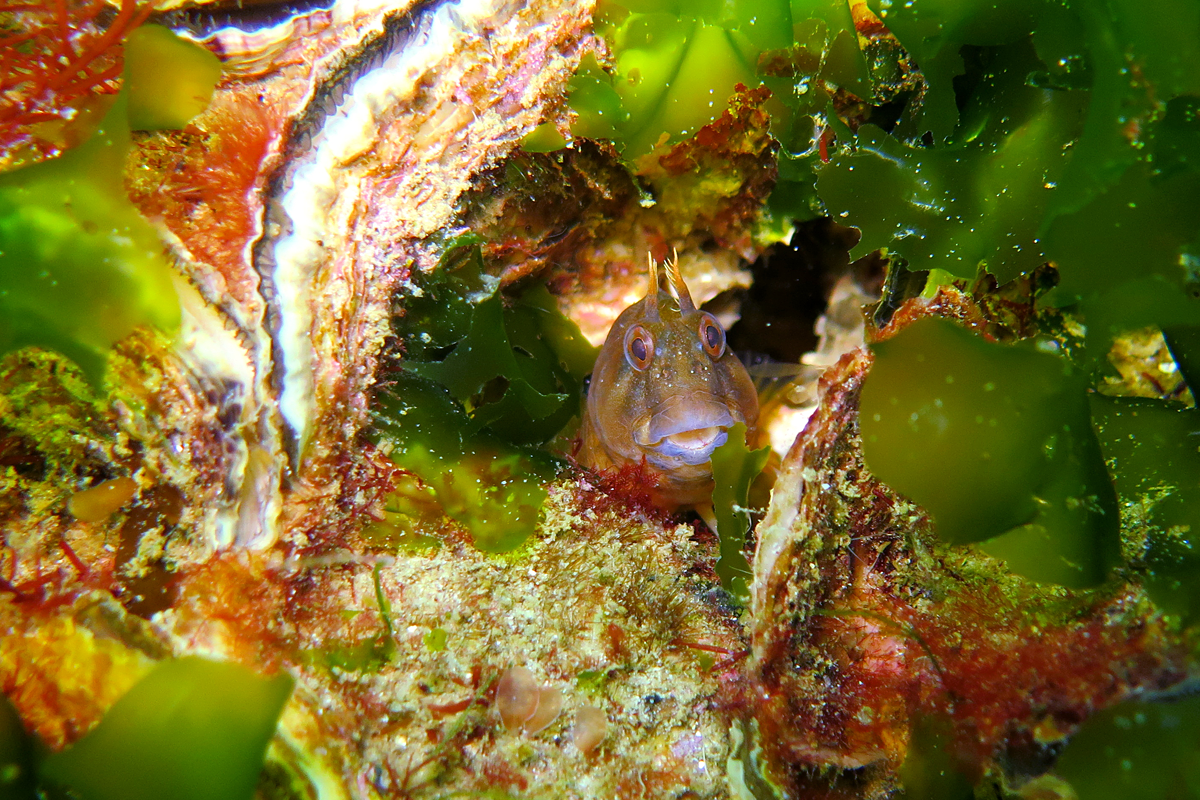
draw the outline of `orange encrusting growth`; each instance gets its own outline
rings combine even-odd
[[[212,266],[225,279],[225,290],[243,302],[248,302],[257,288],[244,278],[246,245],[258,234],[258,201],[254,198],[262,180],[263,163],[282,128],[281,114],[251,93],[218,92],[202,119],[178,133],[165,134],[141,142],[136,158],[140,161],[129,184],[131,199],[144,215],[160,220],[178,239],[195,260]]]

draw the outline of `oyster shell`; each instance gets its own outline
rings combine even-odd
[[[206,456],[221,463],[225,479],[203,525],[213,547],[267,548],[304,517],[325,515],[314,507],[337,496],[329,467],[367,418],[366,391],[374,380],[376,359],[386,337],[396,288],[413,270],[431,270],[442,249],[437,234],[453,227],[461,198],[474,176],[493,166],[545,117],[581,55],[591,6],[457,1],[397,8],[375,3],[339,3],[251,34],[222,28],[202,39],[237,64],[199,127],[212,122],[218,136],[238,136],[237,117],[221,111],[265,105],[262,163],[231,210],[257,220],[239,239],[214,248],[183,214],[163,216],[199,299],[187,302],[181,351],[189,385],[178,387],[199,409],[212,405],[198,398],[216,395],[222,447]],[[184,162],[180,182],[211,165]],[[139,427],[165,428],[158,419],[139,423]],[[193,463],[196,475],[210,471]]]
[[[1118,582],[1096,592],[1075,593],[1020,578],[980,552],[939,544],[926,513],[873,477],[863,461],[858,419],[859,394],[872,363],[871,350],[863,346],[846,354],[822,376],[820,404],[784,460],[766,516],[759,526],[752,590],[751,675],[758,735],[768,775],[792,797],[812,789],[813,777],[795,765],[838,767],[868,796],[882,796],[898,785],[897,773],[908,754],[915,718],[948,719],[950,748],[972,774],[992,774],[998,781],[1026,779],[1005,764],[1053,763],[1051,754],[1093,710],[1178,683],[1188,671],[1186,649],[1170,632],[1141,589]],[[933,299],[909,301],[876,338],[891,336],[916,319],[931,315],[956,319],[981,332],[990,322],[969,297],[944,286]]]
[[[297,796],[370,797],[502,792],[566,797],[769,796],[776,790],[880,797],[895,789],[916,714],[949,714],[957,741],[980,772],[1043,758],[1094,708],[1136,693],[1178,686],[1195,666],[1138,589],[1120,583],[1095,596],[1068,596],[1018,580],[981,555],[939,546],[922,511],[873,479],[861,463],[856,396],[872,359],[859,347],[826,367],[821,405],[788,452],[759,538],[748,632],[711,572],[717,545],[706,531],[668,521],[637,503],[638,475],[563,477],[552,486],[542,525],[518,557],[484,556],[453,525],[439,531],[441,549],[379,553],[357,536],[395,486],[394,468],[361,437],[396,301],[418,272],[432,270],[455,233],[495,219],[518,240],[487,243],[507,284],[547,269],[571,311],[598,336],[640,274],[642,251],[678,248],[689,280],[713,293],[745,281],[741,262],[758,251],[752,224],[775,173],[762,96],[749,91],[717,124],[746,132],[733,191],[692,214],[669,212],[671,180],[714,152],[685,141],[641,175],[662,190],[644,207],[627,174],[602,173],[573,217],[556,209],[527,230],[508,223],[526,211],[511,192],[492,204],[481,202],[527,132],[546,119],[566,128],[560,101],[581,54],[593,47],[590,4],[449,0],[401,7],[354,1],[306,11],[261,28],[195,31],[231,68],[195,131],[142,137],[134,197],[171,235],[185,317],[177,342],[147,331],[124,341],[110,365],[115,404],[103,408],[72,383],[71,371],[50,355],[9,360],[2,388],[25,382],[71,430],[69,446],[55,440],[4,475],[5,567],[0,613],[0,684],[31,728],[56,748],[78,739],[153,659],[199,652],[293,674],[298,685],[270,757]],[[498,675],[519,666],[564,690],[564,715],[540,732],[503,731],[492,697]],[[102,523],[66,516],[64,486],[128,471],[139,481],[138,504]],[[578,143],[567,155],[537,157],[586,183],[615,162],[595,144]],[[570,715],[587,707],[606,715],[605,739],[582,750],[566,740]],[[984,313],[949,291],[898,316],[936,313],[982,326]],[[1055,602],[1060,616],[1033,632],[1029,619]],[[1022,672],[1013,654],[1037,661],[1032,675]]]

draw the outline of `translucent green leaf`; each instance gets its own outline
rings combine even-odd
[[[109,347],[140,325],[152,324],[168,330],[178,323],[179,305],[172,281],[174,276],[157,233],[126,198],[123,185],[124,160],[131,142],[125,122],[125,94],[120,95],[89,142],[58,157],[0,176],[0,353],[34,344],[54,349],[75,360],[94,383],[100,379]]]
[[[1103,453],[1110,466],[1116,490],[1136,532],[1147,535],[1146,552],[1151,594],[1165,610],[1189,622],[1200,618],[1200,554],[1194,546],[1195,533],[1200,527],[1200,411],[1149,399],[1119,398],[1092,395],[1089,401]]]
[[[548,122],[540,125],[523,138],[520,145],[525,152],[536,153],[552,152],[566,147],[567,142],[554,123]]]
[[[294,682],[285,673],[267,680],[237,664],[187,657],[163,662],[113,705],[95,729],[68,749],[47,758],[41,771],[44,779],[71,787],[87,800],[159,800],[166,797],[182,800],[248,800],[253,794],[268,745]]]
[[[449,637],[447,631],[439,627],[435,627],[430,630],[424,638],[424,643],[427,649],[431,652],[442,652],[446,650]]]
[[[124,48],[124,79],[129,98],[128,115],[129,127],[133,130],[181,129],[206,108],[221,74],[221,61],[207,49],[177,36],[167,28],[157,25],[142,25],[128,35]]]
[[[954,544],[987,540],[991,553],[1010,561],[1010,568],[1036,579],[1068,585],[1090,585],[1102,580],[1116,555],[1116,502],[1091,428],[1084,385],[1065,360],[1029,348],[991,343],[944,319],[924,319],[910,325],[893,338],[874,345],[875,361],[863,387],[860,415],[865,463],[873,474],[930,511],[940,538]]]
[[[420,477],[430,488],[441,512],[465,526],[479,549],[501,553],[519,546],[533,533],[546,494],[545,483],[556,475],[556,462],[547,454],[513,446],[477,426],[443,386],[407,371],[393,377],[387,390],[377,397],[376,434],[394,463]],[[400,518],[396,524],[422,515],[406,498],[394,495],[393,513]]]
[[[898,773],[903,789],[902,797],[917,798],[924,800],[974,800],[973,783],[953,756],[953,727],[949,719],[928,716],[918,718],[914,721],[912,739]]]
[[[927,88],[919,103],[910,110],[911,118],[906,124],[909,135],[916,137],[929,130],[937,143],[948,139],[958,124],[954,79],[966,71],[960,52],[964,45],[1003,45],[1022,40],[1031,33],[1044,5],[1044,0],[1011,0],[1002,4],[985,0],[869,0],[868,5],[895,35],[919,67]]]
[[[695,20],[678,18],[670,13],[635,15],[613,36],[616,49],[616,79],[613,84],[628,118],[623,130],[623,138],[627,141],[645,129],[659,108],[677,75],[687,50],[689,39],[696,24]],[[657,141],[659,131],[646,135]]]
[[[1062,279],[1060,291],[1068,295],[1087,296],[1115,288],[1128,281],[1153,276],[1182,287],[1188,276],[1185,266],[1185,256],[1200,233],[1200,172],[1181,170],[1168,177],[1155,177],[1148,166],[1140,164],[1126,172],[1116,184],[1100,194],[1078,211],[1061,215],[1054,220],[1045,236],[1047,253],[1058,265]]]
[[[869,77],[866,61],[858,46],[856,29],[848,0],[791,0],[791,17],[794,23],[793,34],[796,43],[814,49],[821,54],[822,64],[821,76],[860,97],[868,100],[871,96]],[[820,24],[815,29],[810,23],[814,21]]]
[[[1056,772],[1068,781],[1080,800],[1163,800],[1167,798],[1192,798],[1200,796],[1200,697],[1190,697],[1171,702],[1129,702],[1091,716],[1071,739],[1057,761]]]
[[[622,105],[622,100],[613,87],[612,79],[597,63],[594,54],[588,53],[582,60],[580,67],[570,81],[570,105],[576,116],[572,124],[572,134],[579,137],[614,140],[618,138],[617,129],[624,126],[630,116]]]
[[[715,568],[725,589],[736,598],[744,602],[749,598],[748,586],[751,570],[743,551],[750,526],[750,517],[746,509],[751,484],[765,466],[770,450],[769,446],[751,452],[746,445],[746,428],[742,422],[730,429],[727,441],[713,452],[712,463],[714,480],[713,505],[720,545],[720,554]]]
[[[1167,102],[1162,118],[1154,128],[1151,139],[1152,163],[1157,174],[1168,178],[1182,171],[1200,172],[1200,96],[1180,96]]]
[[[1084,126],[1051,211],[1053,215],[1080,211],[1092,198],[1120,180],[1124,173],[1141,157],[1145,131],[1157,111],[1157,105],[1179,95],[1200,92],[1200,6],[1190,0],[1163,0],[1150,14],[1138,0],[1112,0],[1108,2],[1073,3],[1070,7],[1078,21],[1063,17],[1057,24],[1083,38],[1092,79],[1091,101]]]
[[[732,28],[738,31],[745,39],[752,49],[742,55],[748,63],[755,63],[758,53],[769,50],[787,47],[793,43],[791,5],[787,0],[732,0]]]
[[[0,797],[12,800],[37,800],[38,794],[35,778],[35,739],[25,731],[19,716],[6,696],[0,693]]]
[[[752,63],[747,63],[743,54],[754,50],[749,47],[739,47],[735,34],[723,27],[673,18],[669,15],[645,15],[629,21],[617,60],[618,75],[615,86],[629,115],[625,137],[628,157],[633,158],[649,151],[665,134],[669,141],[680,141],[723,114],[738,82],[750,86],[757,84]]]
[[[1077,135],[1084,94],[1043,91],[1026,86],[1023,76],[1036,62],[1027,44],[994,53],[986,64],[990,72],[964,110],[963,125],[954,144],[937,148],[911,147],[870,124],[860,128],[854,150],[842,150],[817,170],[817,190],[831,216],[860,228],[864,234],[854,253],[861,254],[883,247],[909,260],[914,269],[939,269],[971,279],[983,266],[1004,282],[1033,269],[1047,260],[1040,234],[1047,209],[1066,164],[1065,147]]]

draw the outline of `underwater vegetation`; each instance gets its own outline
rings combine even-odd
[[[1200,796],[1196,690],[1200,675],[1200,411],[1200,2],[1109,0],[782,0],[375,4],[150,3],[59,0],[0,8],[0,796],[274,798],[1176,798]],[[597,471],[580,464],[579,422],[599,344],[615,318],[644,294],[646,257],[672,263],[760,388],[758,430],[735,426],[712,455],[713,523],[660,506],[663,475],[638,463]]]

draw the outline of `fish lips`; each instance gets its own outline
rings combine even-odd
[[[634,421],[633,441],[645,451],[650,459],[665,467],[703,464],[711,460],[712,452],[727,441],[729,429],[744,419],[740,412],[710,394],[699,392],[667,398]]]

